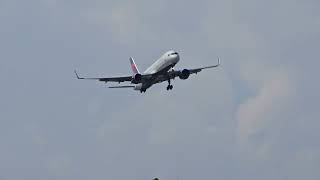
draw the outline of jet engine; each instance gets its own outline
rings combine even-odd
[[[135,84],[134,90],[141,90],[142,88],[142,84],[141,83],[136,85]]]
[[[181,71],[179,75],[179,78],[183,80],[184,80],[188,79],[190,75],[190,71],[187,69],[185,69]]]
[[[132,83],[133,81],[133,83],[137,83],[141,82],[142,79],[142,75],[140,74],[135,74],[133,77]]]

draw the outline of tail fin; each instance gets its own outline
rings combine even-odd
[[[137,66],[134,61],[133,58],[130,57],[130,61],[132,70],[134,74],[140,74],[140,71],[139,71]]]

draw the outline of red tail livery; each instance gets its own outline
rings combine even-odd
[[[130,57],[130,61],[132,70],[134,74],[140,74],[140,72],[137,67],[137,66],[134,61],[133,58]]]

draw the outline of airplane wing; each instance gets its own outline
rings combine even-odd
[[[214,68],[220,66],[220,59],[218,56],[218,63],[216,65],[203,67],[199,68],[192,69],[188,69],[190,73],[190,74],[194,74],[195,73],[196,74],[200,72],[205,69]]]
[[[94,78],[90,78],[92,77],[88,78],[80,77],[76,71],[74,71],[76,75],[77,78],[80,79],[95,80],[101,81],[106,83],[109,82],[120,82],[118,83],[127,81],[131,82],[133,77],[131,76],[126,76],[112,77],[108,77]]]
[[[215,65],[209,66],[198,68],[191,69],[187,69],[176,71],[170,71],[169,70],[168,75],[170,79],[174,79],[175,77],[179,77],[183,79],[187,79],[191,74],[196,74],[200,72],[205,69],[214,68],[220,66],[220,59],[218,56],[218,63]],[[161,79],[160,81],[162,81]]]

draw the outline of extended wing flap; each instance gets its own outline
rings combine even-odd
[[[104,82],[121,82],[130,81],[132,80],[132,76],[125,76],[121,77],[114,77],[104,78],[100,78],[97,80]]]

